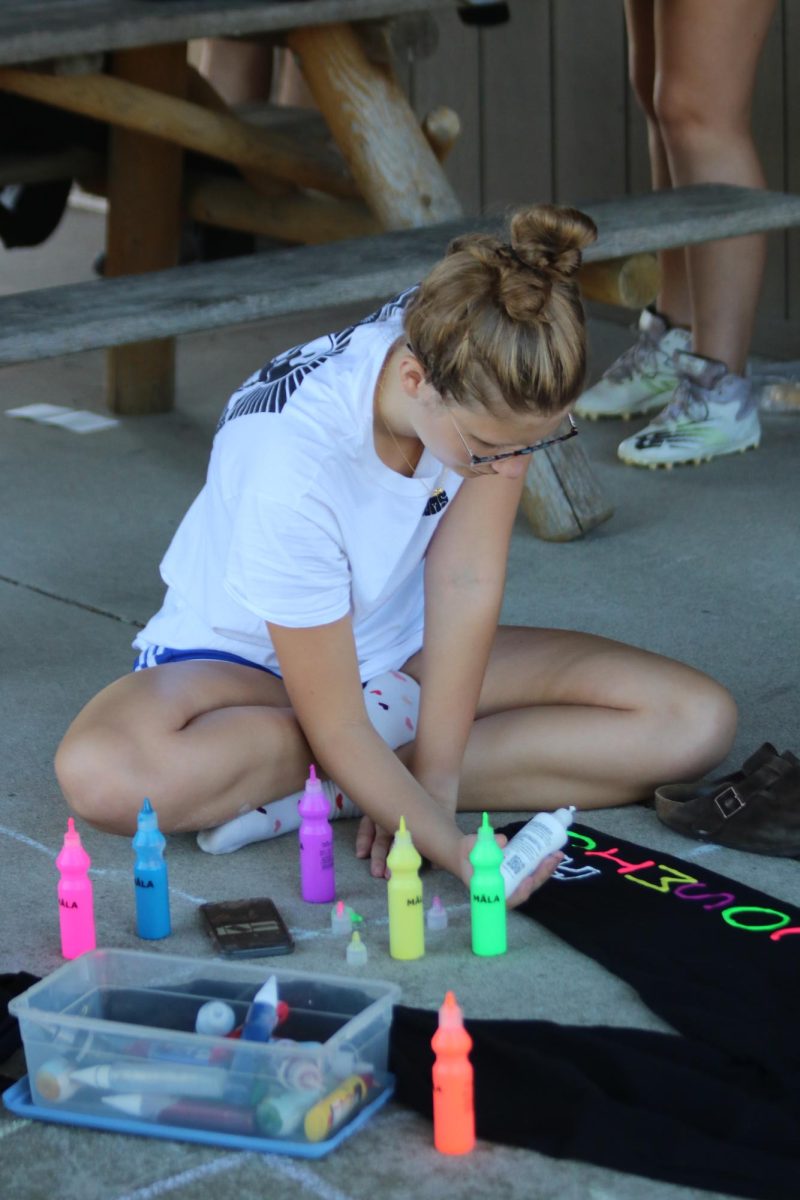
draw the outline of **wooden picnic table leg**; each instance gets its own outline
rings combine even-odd
[[[106,275],[113,276],[142,273],[175,266],[178,260],[181,219],[182,149],[162,139],[112,126],[110,136],[108,192],[109,206],[106,245]],[[107,388],[108,405],[113,412],[130,415],[169,411],[174,401],[175,339],[167,338],[116,347],[108,351]],[[179,44],[116,52],[112,58],[112,73],[122,79],[174,95],[185,96],[187,84],[186,44]]]
[[[344,156],[363,198],[385,229],[418,227],[458,217],[463,210],[391,69],[371,62],[357,33],[349,24],[296,28],[287,34],[288,45],[299,57],[301,69],[318,106]]]

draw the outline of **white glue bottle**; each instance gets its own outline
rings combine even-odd
[[[533,817],[507,844],[500,870],[504,880],[506,899],[512,894],[523,879],[532,873],[546,856],[560,849],[567,841],[567,829],[572,824],[575,806],[561,808],[552,813],[540,813]]]

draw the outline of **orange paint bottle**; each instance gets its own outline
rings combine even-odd
[[[467,1154],[473,1149],[475,1140],[474,1091],[473,1068],[468,1056],[473,1041],[463,1025],[462,1013],[453,993],[449,991],[439,1012],[439,1026],[431,1042],[436,1058],[432,1071],[433,1085],[434,1144],[438,1152],[454,1155]]]

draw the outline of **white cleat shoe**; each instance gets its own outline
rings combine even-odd
[[[680,380],[670,404],[640,432],[624,440],[618,448],[618,457],[628,465],[669,468],[678,464],[700,464],[717,457],[747,450],[759,446],[761,433],[756,399],[749,379],[729,372],[724,363],[682,351],[674,357]]]
[[[670,326],[665,318],[651,309],[644,309],[640,315],[637,341],[609,367],[598,382],[578,399],[574,409],[577,416],[590,419],[613,417],[627,419],[631,416],[658,410],[667,402],[678,383],[673,357],[676,352],[689,350],[691,346],[690,334],[686,330]]]

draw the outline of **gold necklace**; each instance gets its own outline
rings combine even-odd
[[[419,464],[419,459],[416,468],[410,461],[400,446],[394,433],[385,418],[381,403],[386,370],[390,355],[382,365],[375,388],[376,407],[382,425],[410,472],[413,479]],[[443,488],[437,484],[430,494],[429,505],[433,505],[433,513],[441,510],[447,502],[446,494]],[[420,456],[424,450],[423,446]]]
[[[385,430],[389,435],[393,444],[409,469],[412,477],[414,477],[417,468],[412,464],[403,451],[396,438],[393,432],[386,422],[382,412],[379,408],[381,420]]]
[[[417,468],[410,461],[400,446],[394,433],[386,421],[382,407],[383,388],[387,367],[392,350],[381,368],[375,389],[376,401],[376,406],[381,423],[385,431],[389,436],[395,448],[409,469],[413,478]]]

